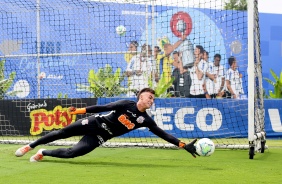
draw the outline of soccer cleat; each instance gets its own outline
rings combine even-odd
[[[24,155],[28,152],[33,149],[34,148],[32,148],[28,145],[26,145],[18,149],[15,153],[16,156],[19,157],[23,156]]]
[[[45,149],[42,149],[38,150],[38,152],[30,158],[30,162],[37,162],[42,160],[43,159],[43,155],[42,151],[46,150]]]

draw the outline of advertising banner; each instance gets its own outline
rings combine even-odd
[[[206,137],[217,138],[236,138],[247,137],[248,133],[248,119],[247,100],[234,100],[230,103],[230,99],[213,100],[201,99],[175,98],[168,98],[166,99],[156,99],[154,108],[151,109],[152,117],[161,128],[167,132],[180,138]],[[88,98],[86,99],[47,99],[25,100],[18,101],[14,100],[5,100],[0,103],[1,126],[0,135],[7,135],[14,136],[23,135],[40,136],[50,131],[62,128],[74,122],[78,119],[83,118],[91,114],[73,116],[67,112],[67,107],[74,106],[79,108],[97,104],[103,104],[119,100],[119,98],[99,98],[98,100],[94,98]],[[266,134],[268,138],[282,137],[282,127],[280,115],[282,112],[282,100],[265,100],[265,126]],[[142,128],[124,135],[124,137],[148,137],[153,135],[148,129]]]
[[[78,108],[96,104],[97,99],[93,98],[87,99],[45,99],[23,100],[2,100],[0,104],[0,113],[1,117],[0,124],[0,135],[4,136],[5,135],[11,136],[42,135],[47,132],[57,129],[60,129],[74,122],[78,118],[82,118],[82,115],[73,115],[69,114],[67,110],[69,106],[74,106]]]
[[[248,100],[216,99],[202,99],[180,98],[164,98],[155,100],[155,107],[151,110],[153,115],[152,117],[160,127],[169,133],[174,135],[179,138],[186,137],[190,138],[199,137],[224,138],[238,138],[247,137],[248,133]],[[264,104],[265,108],[265,129],[267,137],[272,137],[273,138],[282,136],[282,126],[280,117],[280,113],[282,113],[282,100],[265,100]],[[124,136],[151,136],[152,134],[146,129],[141,129],[142,133],[138,133],[132,132]],[[103,104],[119,99],[107,98],[100,98],[97,104]]]

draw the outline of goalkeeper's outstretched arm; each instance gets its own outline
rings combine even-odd
[[[200,156],[196,151],[196,149],[194,145],[197,140],[198,139],[195,139],[191,142],[187,144],[183,142],[171,135],[167,133],[156,125],[151,127],[150,126],[150,131],[159,137],[179,147],[183,148],[187,151],[195,158],[196,158],[196,155]]]

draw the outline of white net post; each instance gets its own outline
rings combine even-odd
[[[250,151],[249,150],[250,159],[253,159],[255,152],[264,152],[265,146],[265,136],[264,123],[264,108],[263,97],[262,76],[260,50],[259,14],[258,11],[258,0],[249,0],[248,3],[248,85],[248,131],[248,136]]]

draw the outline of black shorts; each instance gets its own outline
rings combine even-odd
[[[98,135],[104,139],[105,141],[111,138],[111,137],[107,131],[98,123],[96,117],[94,116],[89,116],[89,117],[82,119],[80,119],[73,123],[63,128],[64,133],[70,136],[79,136],[88,135],[92,136],[97,137]]]

